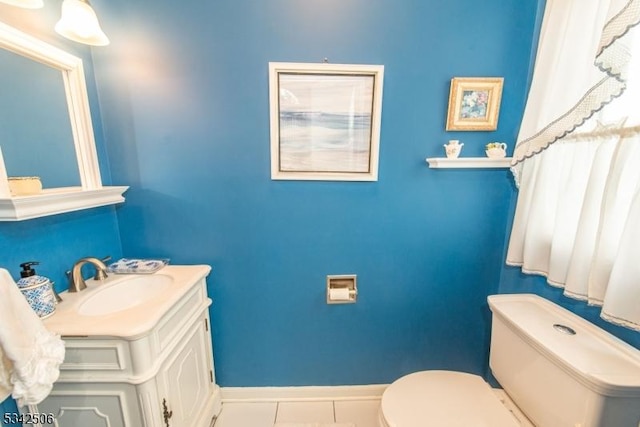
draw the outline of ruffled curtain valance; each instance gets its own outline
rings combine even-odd
[[[632,48],[626,35],[640,20],[640,0],[547,0],[539,42],[533,80],[513,157],[513,170],[518,184],[523,161],[547,148],[551,144],[574,130],[605,105],[624,91],[629,61],[632,57]]]

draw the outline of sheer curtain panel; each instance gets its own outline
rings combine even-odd
[[[636,105],[640,96],[640,46],[637,27],[640,20],[640,0],[547,0],[532,84],[515,152],[512,170],[520,188],[506,261],[508,265],[520,266],[525,273],[545,275],[550,285],[564,288],[565,295],[602,307],[602,317],[609,321],[640,331],[640,125],[640,113]]]

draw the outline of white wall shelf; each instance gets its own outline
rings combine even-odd
[[[445,158],[427,158],[426,160],[430,168],[510,168],[512,157],[497,158],[479,157],[460,157],[455,159]]]
[[[84,190],[79,187],[69,187],[47,190],[43,190],[41,194],[25,196],[19,196],[8,198],[0,198],[0,221],[19,221],[67,212],[124,202],[123,193],[129,188],[125,186],[106,186],[98,189]]]

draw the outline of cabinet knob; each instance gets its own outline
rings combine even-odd
[[[163,414],[164,422],[166,427],[170,427],[169,420],[172,416],[173,415],[173,411],[169,411],[167,406],[166,399],[163,398],[162,405],[163,403]]]

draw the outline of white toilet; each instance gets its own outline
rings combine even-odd
[[[423,371],[407,375],[392,383],[383,393],[379,415],[380,427],[504,427],[531,426],[548,427],[640,427],[640,351],[625,343],[587,321],[541,297],[527,294],[489,296],[488,301],[493,314],[490,359],[490,368],[507,395],[503,400],[480,376],[452,371]]]

